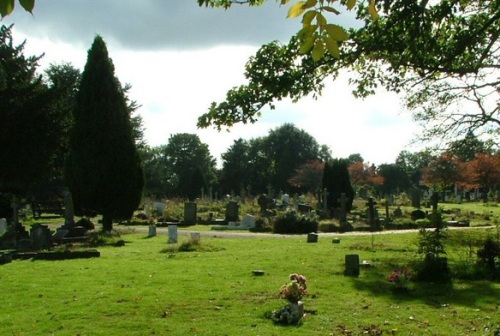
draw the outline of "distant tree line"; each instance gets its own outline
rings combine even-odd
[[[97,37],[89,53],[86,67],[83,73],[68,63],[58,65],[52,64],[41,74],[37,72],[40,56],[24,56],[24,42],[19,45],[13,44],[11,27],[1,26],[0,31],[0,163],[0,209],[9,209],[12,198],[25,199],[55,195],[67,186],[77,193],[82,174],[90,172],[107,177],[104,181],[115,180],[113,184],[105,187],[101,180],[94,180],[95,188],[87,196],[75,195],[76,203],[80,202],[82,213],[96,211],[101,213],[108,210],[87,200],[105,192],[112,196],[101,197],[101,203],[110,203],[121,196],[116,190],[127,192],[121,184],[137,179],[134,190],[139,190],[139,195],[157,198],[174,197],[194,199],[211,190],[213,194],[256,195],[267,192],[271,187],[276,194],[317,192],[327,184],[324,175],[330,164],[336,160],[341,159],[348,170],[348,177],[356,192],[363,188],[381,195],[400,192],[419,187],[422,182],[436,190],[445,190],[455,185],[465,189],[479,188],[485,191],[499,191],[499,153],[497,144],[481,142],[471,131],[463,140],[455,141],[443,151],[437,153],[429,150],[413,153],[402,151],[393,163],[376,166],[364,161],[360,154],[355,153],[346,158],[334,158],[330,148],[317,142],[311,135],[292,124],[286,123],[270,131],[268,135],[247,140],[237,138],[222,156],[222,164],[219,169],[208,147],[194,134],[183,133],[171,135],[167,144],[156,147],[146,146],[141,118],[137,111],[140,105],[126,96],[131,85],[122,85],[114,75],[114,69],[103,40]],[[110,220],[127,218],[139,198],[136,194],[122,213],[109,213]],[[74,176],[65,169],[73,156],[73,172],[80,168],[80,175]],[[138,166],[144,173],[144,190],[140,179]],[[97,83],[109,83],[95,92]],[[122,167],[136,167],[134,173]],[[96,99],[100,95],[108,98]],[[125,181],[114,176],[121,176]]]

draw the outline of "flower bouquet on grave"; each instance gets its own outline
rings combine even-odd
[[[409,269],[407,268],[400,268],[402,269],[397,269],[393,270],[391,274],[388,276],[387,281],[394,284],[394,288],[398,290],[406,290],[408,289],[408,285],[411,280],[412,275]]]
[[[306,277],[296,273],[290,274],[290,282],[284,285],[280,288],[279,297],[287,300],[289,303],[281,309],[272,312],[271,318],[275,323],[286,324],[297,324],[303,316],[304,314],[303,306],[301,300],[307,293]]]

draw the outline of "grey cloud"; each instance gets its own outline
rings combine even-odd
[[[14,23],[16,29],[29,36],[40,37],[47,37],[69,43],[89,45],[95,35],[99,33],[105,40],[114,39],[125,49],[142,50],[172,49],[183,50],[209,47],[216,45],[242,44],[258,46],[273,40],[287,41],[300,27],[300,19],[286,19],[287,7],[281,7],[273,0],[260,7],[252,7],[236,5],[229,10],[198,7],[196,0],[60,0],[37,0],[33,16],[16,7],[14,14],[3,20],[5,24]]]

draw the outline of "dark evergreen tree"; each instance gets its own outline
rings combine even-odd
[[[325,163],[323,175],[323,180],[322,184],[324,189],[326,188],[328,194],[327,197],[327,208],[330,210],[340,208],[340,197],[343,192],[347,198],[346,209],[347,212],[351,211],[355,193],[350,181],[347,161],[342,159],[335,159]]]
[[[133,136],[131,120],[124,91],[114,72],[114,65],[108,55],[106,44],[100,36],[96,36],[88,53],[87,61],[82,75],[74,113],[74,123],[70,137],[70,150],[66,163],[65,175],[68,186],[73,195],[75,215],[102,214],[103,231],[112,230],[114,220],[129,219],[140,203],[144,184],[143,170]]]
[[[12,26],[0,26],[0,33],[0,164],[0,193],[25,197],[39,185],[46,182],[50,177],[63,130],[63,118],[61,110],[56,108],[54,102],[56,98],[54,93],[44,84],[42,76],[36,73],[40,56],[33,56],[27,57],[23,54],[25,43],[15,46],[12,37]]]

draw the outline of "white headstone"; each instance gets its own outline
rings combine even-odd
[[[0,236],[4,234],[7,230],[7,220],[4,218],[0,218]]]
[[[178,242],[178,238],[177,225],[168,225],[168,234],[169,238],[168,239],[168,243],[176,243]]]
[[[255,228],[256,226],[256,220],[255,216],[254,216],[247,214],[242,218],[241,225],[246,228],[250,229],[251,228]]]
[[[286,204],[287,206],[290,202],[290,196],[287,194],[283,194],[281,198],[282,204]]]

